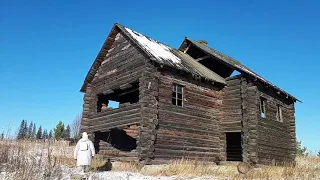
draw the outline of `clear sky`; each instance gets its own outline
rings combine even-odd
[[[83,94],[79,92],[85,76],[114,23],[116,22],[142,33],[171,46],[178,47],[186,36],[197,40],[202,39],[207,40],[210,46],[237,59],[269,80],[304,102],[296,104],[296,122],[298,139],[311,150],[320,150],[320,110],[320,81],[318,75],[320,63],[320,24],[319,1],[278,1],[274,0],[264,1],[217,1],[213,0],[203,1],[135,1],[64,1],[60,0],[52,1],[11,1],[0,1],[0,130],[5,130],[9,127],[15,130],[23,118],[49,129],[53,128],[60,119],[67,124],[71,122],[76,115],[82,111]]]

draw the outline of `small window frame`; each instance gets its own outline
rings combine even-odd
[[[264,119],[267,117],[266,114],[266,105],[267,101],[266,98],[260,97],[259,108],[260,116],[263,120]]]
[[[182,85],[174,84],[172,86],[172,103],[173,105],[183,107],[184,105],[184,100],[183,102],[184,96],[184,87]]]
[[[280,122],[283,122],[283,115],[282,110],[282,106],[278,104],[277,107],[277,109],[276,120]]]

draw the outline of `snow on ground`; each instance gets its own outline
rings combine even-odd
[[[207,176],[203,177],[189,177],[173,176],[169,177],[165,176],[149,176],[143,175],[139,173],[125,172],[115,172],[111,171],[97,172],[96,173],[92,172],[87,174],[83,174],[76,170],[77,171],[69,172],[71,174],[64,174],[63,178],[62,179],[64,180],[81,179],[81,177],[86,177],[90,180],[140,180],[175,180],[179,179],[200,180],[213,180],[216,178]]]

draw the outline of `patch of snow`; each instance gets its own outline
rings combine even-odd
[[[62,180],[66,180],[79,179],[85,178],[88,180],[92,180],[96,179],[103,180],[174,180],[179,179],[200,180],[212,180],[217,178],[213,176],[202,176],[198,177],[194,176],[182,176],[178,175],[172,176],[149,176],[141,174],[142,173],[122,172],[109,171],[95,172],[81,173],[80,169],[74,168],[69,169],[67,168],[63,170],[63,175]]]
[[[100,172],[96,174],[96,177],[98,177],[98,179],[105,180],[140,180],[173,180],[173,178],[169,177],[161,177],[145,176],[141,174],[137,173],[125,172],[115,172],[109,171],[111,172]]]
[[[154,56],[157,60],[161,61],[165,60],[170,62],[178,66],[178,67],[181,66],[181,59],[172,53],[172,48],[170,48],[170,47],[145,36],[128,28],[125,28],[135,40],[137,40],[139,44],[143,46],[146,50],[147,51]]]

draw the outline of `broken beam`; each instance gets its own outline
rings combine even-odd
[[[212,55],[207,55],[196,59],[194,60],[199,61],[210,58],[211,56]]]
[[[122,90],[127,89],[132,87],[132,85],[128,83],[126,84],[124,84],[120,86],[121,91]]]
[[[137,88],[133,88],[135,89],[131,89],[127,91],[119,93],[118,96],[122,96],[133,92],[136,91],[140,90]]]
[[[107,90],[102,93],[106,95],[114,93],[114,90],[110,89]]]
[[[190,47],[191,46],[191,42],[184,51],[184,53],[186,53]]]

